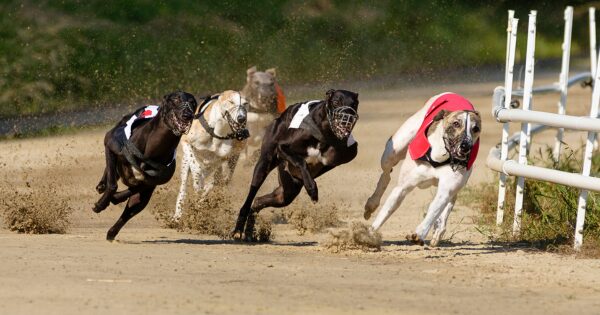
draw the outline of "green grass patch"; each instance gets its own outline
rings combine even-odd
[[[539,9],[537,58],[559,58],[561,51],[564,3],[537,1],[522,2],[514,1],[498,2],[394,0],[372,1],[321,0],[201,1],[183,0],[161,1],[135,0],[128,1],[74,0],[51,1],[43,0],[18,1],[8,0],[0,4],[0,117],[52,112],[121,103],[139,103],[158,99],[171,90],[181,89],[194,93],[204,93],[242,87],[248,66],[277,67],[282,84],[317,84],[403,75],[410,79],[413,73],[431,79],[446,69],[504,63],[507,8],[518,9],[517,15],[524,21],[529,8]],[[587,7],[576,6],[573,53],[587,53]],[[525,34],[526,23],[520,23],[520,34]],[[518,49],[523,56],[525,47],[520,41]]]
[[[468,188],[463,192],[462,197],[465,203],[471,205],[481,213],[477,219],[478,230],[493,241],[510,244],[519,242],[528,244],[533,247],[551,251],[571,252],[574,236],[579,190],[575,188],[546,182],[526,179],[525,183],[524,200],[520,234],[513,236],[512,231],[514,213],[516,180],[513,176],[507,179],[507,189],[503,222],[500,227],[496,226],[496,216],[498,189],[498,180]],[[600,257],[600,194],[590,192],[587,204],[584,231],[584,246],[581,254]],[[551,153],[552,149],[540,150],[534,154],[528,163],[572,173],[581,173],[581,159],[583,155],[582,149],[574,150],[567,147],[558,163],[553,162]],[[591,176],[598,176],[600,172],[600,152],[594,152]]]

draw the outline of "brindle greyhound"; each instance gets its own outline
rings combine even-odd
[[[403,124],[387,142],[381,160],[382,172],[375,190],[365,205],[364,219],[369,219],[371,215],[378,207],[381,199],[391,179],[392,168],[403,160],[399,171],[398,182],[388,197],[372,224],[372,230],[378,230],[401,204],[403,200],[415,187],[426,188],[434,185],[438,187],[436,194],[428,209],[425,217],[412,234],[407,235],[407,239],[421,245],[433,226],[433,235],[430,246],[438,245],[445,231],[448,217],[453,208],[459,192],[466,184],[472,172],[472,167],[478,151],[481,128],[481,116],[467,99],[455,93],[442,93],[429,99],[422,109],[406,120]]]
[[[276,71],[273,67],[264,71],[257,71],[257,67],[252,67],[247,70],[247,76],[246,83],[241,92],[244,98],[249,102],[249,106],[247,124],[250,135],[248,141],[248,146],[253,147],[259,146],[264,136],[267,127],[273,120],[279,116],[278,107],[278,102],[283,101],[278,99],[276,76]],[[244,158],[255,162],[259,155],[259,150],[255,150],[252,154],[248,154],[249,148],[245,148]]]
[[[197,105],[195,98],[191,94],[179,91],[164,96],[161,106],[150,106],[139,109],[133,113],[124,116],[116,126],[107,132],[104,140],[106,161],[106,166],[103,177],[95,189],[102,195],[93,208],[94,212],[99,213],[108,207],[109,203],[117,204],[128,200],[122,215],[107,233],[107,240],[113,240],[125,224],[134,216],[144,209],[148,203],[156,186],[167,183],[171,178],[175,170],[175,154],[181,135],[187,133],[191,125]],[[128,188],[122,191],[117,192],[119,177]],[[144,119],[154,115],[152,119]]]
[[[234,239],[254,240],[254,226],[256,214],[262,209],[268,207],[284,207],[290,204],[304,187],[314,203],[318,201],[318,189],[314,179],[336,167],[349,162],[357,156],[357,144],[351,136],[351,132],[358,118],[358,93],[342,90],[328,90],[325,100],[294,104],[286,109],[267,129],[261,148],[260,157],[255,167],[250,189],[244,204],[240,210],[236,225],[232,235]],[[280,185],[271,193],[253,200],[267,176],[277,166]]]

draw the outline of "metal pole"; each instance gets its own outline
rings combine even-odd
[[[532,98],[532,93],[534,74],[534,62],[536,31],[536,19],[537,11],[532,10],[529,15],[528,33],[526,59],[525,70],[526,68],[524,87],[523,106],[523,110],[530,110]],[[520,231],[523,202],[524,186],[525,182],[524,177],[521,176],[517,178],[517,184],[515,204],[515,212],[513,224],[513,235],[517,235]],[[528,136],[529,123],[521,123],[521,131],[518,163],[522,165],[527,165],[527,156]]]
[[[560,94],[560,100],[558,104],[558,114],[565,115],[568,90],[567,85],[569,74],[570,53],[572,29],[573,11],[573,7],[567,6],[564,13],[565,24],[564,33],[564,37],[562,47],[562,58],[561,71],[559,80]],[[553,153],[554,162],[558,162],[560,158],[561,146],[564,133],[564,128],[559,128],[557,131]]]
[[[579,197],[576,223],[575,230],[574,248],[577,250],[581,247],[583,240],[583,229],[584,225],[587,201],[588,191],[586,190],[581,190]],[[588,132],[585,150],[584,154],[582,174],[584,176],[589,176],[591,171],[592,155],[594,146],[594,142],[596,138],[596,132]],[[600,69],[598,69],[599,63],[596,63],[595,75],[593,89],[591,104],[590,115],[591,118],[598,118],[598,107],[600,100]]]
[[[506,70],[505,68],[505,91],[504,108],[509,109],[512,95],[513,73],[517,34],[518,19],[514,19],[514,10],[508,10],[508,17],[507,40]],[[506,174],[500,173],[499,187],[496,224],[500,225],[503,221],[506,190]],[[508,156],[509,123],[504,123],[503,125],[501,145],[501,159],[506,160]]]

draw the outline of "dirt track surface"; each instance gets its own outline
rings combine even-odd
[[[112,206],[100,215],[92,214],[91,208],[97,197],[94,189],[103,168],[102,129],[65,136],[0,142],[0,190],[7,192],[20,189],[28,183],[34,188],[57,185],[57,196],[38,195],[40,205],[49,198],[67,198],[74,209],[71,229],[67,235],[19,235],[0,228],[1,255],[0,260],[0,314],[234,314],[470,314],[506,314],[559,313],[596,314],[600,312],[600,261],[492,245],[476,230],[472,218],[477,214],[466,204],[459,202],[451,216],[445,242],[438,248],[414,246],[404,241],[404,235],[414,230],[433,195],[434,190],[415,190],[381,230],[385,241],[381,252],[350,251],[334,254],[318,245],[328,237],[326,233],[299,236],[289,225],[275,225],[275,242],[258,245],[241,244],[204,235],[194,235],[161,228],[150,212],[153,203],[123,229],[114,243],[105,242],[105,233],[121,213],[121,207]],[[492,179],[493,175],[484,164],[490,147],[499,141],[501,127],[490,116],[491,91],[496,84],[491,84],[443,85],[378,92],[361,91],[360,119],[355,134],[360,146],[357,160],[317,179],[322,202],[342,201],[350,205],[340,215],[345,222],[362,219],[362,205],[373,189],[379,173],[379,158],[388,137],[431,96],[442,91],[455,91],[468,97],[484,116],[482,146],[470,185]],[[568,113],[583,115],[589,110],[589,92],[576,88],[570,95]],[[251,168],[242,164],[231,187],[237,205],[250,180]],[[536,100],[534,108],[556,111],[556,98],[545,97]],[[568,139],[576,148],[583,133],[568,133]],[[547,133],[533,139],[546,144],[552,139],[552,133]],[[304,192],[297,202],[310,206]],[[170,185],[175,189],[179,185],[177,177]],[[272,177],[265,189],[274,187]]]

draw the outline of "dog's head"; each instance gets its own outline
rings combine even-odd
[[[327,110],[327,114],[331,129],[338,139],[345,139],[349,137],[358,119],[358,104],[359,106],[358,94],[350,91],[342,90],[337,90],[331,89],[326,92],[325,105]]]
[[[198,103],[192,94],[181,91],[177,91],[164,96],[163,99],[160,111],[163,118],[168,127],[172,130],[174,134],[178,136],[187,133],[191,126]]]
[[[449,154],[456,159],[461,160],[467,160],[474,144],[478,141],[481,131],[481,117],[478,111],[451,111],[441,110],[433,119],[434,123],[442,123],[444,134],[444,141]]]
[[[256,67],[252,67],[247,70],[247,83],[243,90],[245,95],[247,96],[252,104],[252,106],[265,111],[276,111],[277,101],[277,92],[275,87],[276,81],[276,70],[273,68],[265,70],[264,72],[258,71]]]
[[[242,133],[247,133],[246,126],[248,109],[249,105],[245,98],[237,91],[227,90],[220,94],[218,100],[220,115],[225,118],[232,130],[238,138],[242,137]]]

